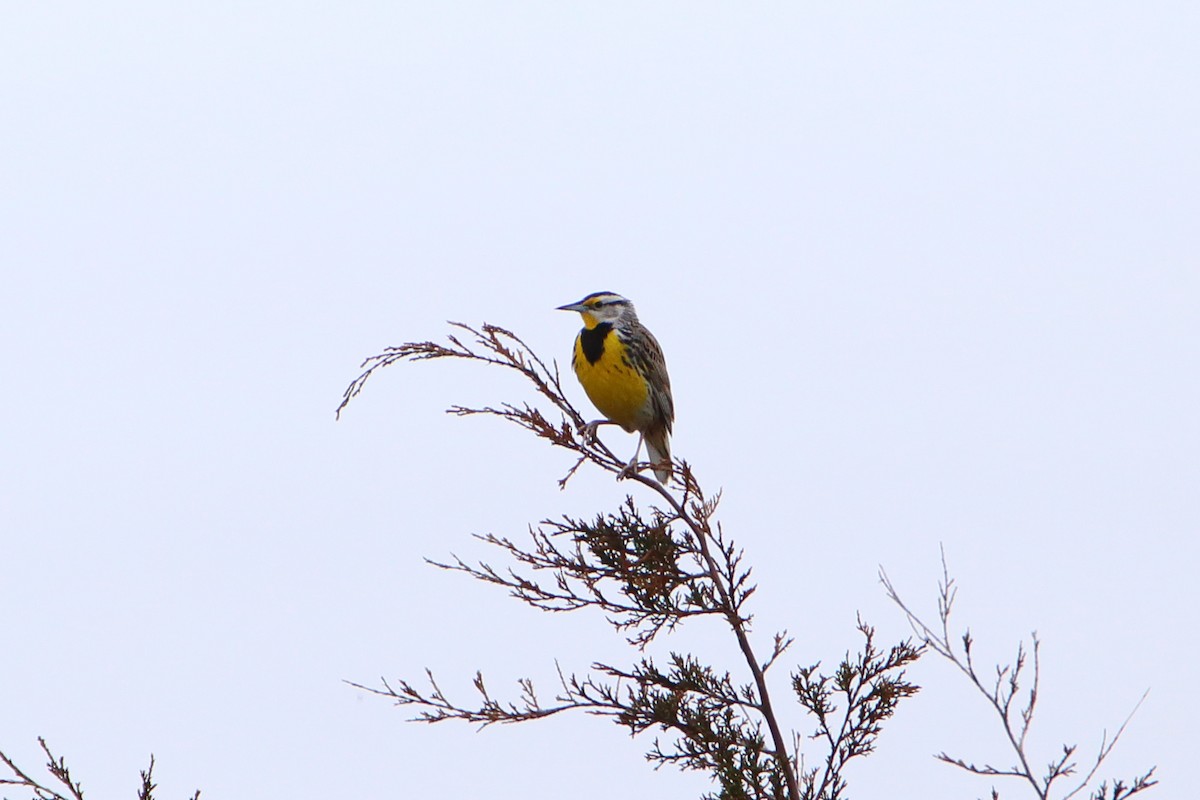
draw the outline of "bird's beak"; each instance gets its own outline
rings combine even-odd
[[[574,303],[555,308],[556,310],[571,311],[583,313],[589,310],[588,307],[580,303]]]

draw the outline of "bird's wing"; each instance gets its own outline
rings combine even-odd
[[[635,349],[634,357],[641,361],[640,365],[649,382],[652,403],[654,404],[656,415],[665,421],[666,431],[671,432],[674,416],[674,409],[669,377],[662,349],[653,335],[643,327],[643,337],[638,337],[643,345]]]

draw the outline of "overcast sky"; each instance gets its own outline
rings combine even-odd
[[[562,718],[520,728],[409,725],[406,713],[344,684],[438,672],[445,690],[465,694],[478,667],[498,696],[528,675],[552,694],[555,671],[632,658],[600,619],[538,614],[421,559],[490,556],[470,533],[520,534],[536,519],[616,508],[629,487],[586,472],[560,493],[555,482],[573,460],[495,421],[447,417],[447,405],[527,400],[514,378],[461,364],[419,364],[384,371],[336,424],[332,413],[361,359],[388,345],[445,335],[447,320],[504,324],[565,366],[579,318],[552,309],[600,289],[628,295],[666,350],[677,410],[674,447],[710,489],[724,488],[723,523],[756,571],[756,641],[784,627],[797,638],[792,663],[835,662],[855,641],[856,612],[894,641],[908,629],[875,580],[879,564],[919,608],[932,614],[943,544],[983,661],[1008,658],[1032,629],[1042,637],[1042,698],[1032,741],[1038,764],[1077,741],[1089,754],[1151,689],[1104,774],[1128,776],[1158,763],[1162,797],[1185,797],[1194,774],[1200,507],[1200,6],[1186,2],[827,3],[6,3],[0,13],[0,330],[5,378],[0,493],[0,750],[35,766],[37,735],[47,736],[94,798],[131,797],[150,751],[165,798],[368,797],[694,797],[709,786],[703,777],[649,769],[641,755],[650,744],[596,718]],[[1000,730],[951,667],[928,657],[911,674],[926,689],[906,705],[850,779],[853,797],[976,797],[989,787],[932,759],[939,750],[1007,766]],[[718,624],[700,625],[667,643],[736,669],[734,644]],[[632,452],[634,437],[605,430],[616,452]]]

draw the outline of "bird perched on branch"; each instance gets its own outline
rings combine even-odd
[[[673,400],[664,356],[656,339],[639,321],[632,302],[612,292],[596,292],[575,303],[562,306],[557,309],[581,313],[584,324],[575,341],[572,366],[589,399],[607,419],[593,421],[585,426],[586,435],[594,437],[597,427],[604,424],[617,424],[627,432],[640,434],[636,452],[621,474],[625,475],[635,471],[642,444],[646,444],[651,465],[659,482],[666,484],[672,472],[669,441],[674,415]]]

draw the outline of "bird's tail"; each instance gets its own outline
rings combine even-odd
[[[645,433],[644,438],[647,448],[648,456],[656,477],[661,484],[667,485],[672,473],[669,434],[665,426],[659,426],[650,429]]]

